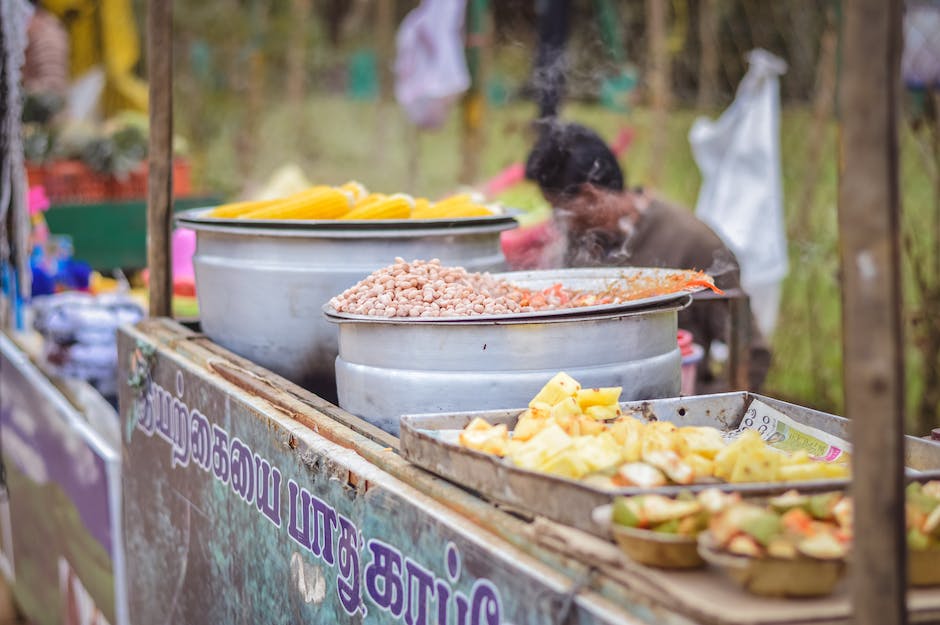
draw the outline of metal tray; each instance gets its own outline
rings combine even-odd
[[[338,312],[327,303],[323,307],[323,312],[328,318],[374,322],[379,321],[399,320],[409,323],[433,323],[486,322],[564,317],[578,317],[602,314],[651,310],[658,310],[675,304],[680,310],[691,303],[690,294],[706,289],[703,287],[694,287],[681,291],[619,303],[495,315],[475,315],[448,317],[387,318]],[[602,291],[618,280],[640,276],[666,276],[684,272],[686,270],[654,268],[579,268],[493,273],[494,277],[504,279],[519,286],[535,290],[542,290],[559,283],[568,288],[583,291]]]
[[[459,446],[456,433],[477,416],[495,424],[505,423],[512,430],[522,409],[481,411],[456,414],[406,415],[401,418],[401,452],[408,461],[462,486],[478,492],[485,498],[529,514],[537,515],[605,537],[605,530],[591,519],[591,511],[598,506],[610,503],[614,496],[647,493],[675,494],[682,490],[695,491],[713,487],[753,496],[776,494],[795,488],[804,491],[838,490],[847,486],[849,480],[837,479],[779,483],[704,484],[646,489],[631,487],[615,490],[599,489],[579,481],[518,468],[503,459]],[[623,412],[645,420],[666,420],[681,426],[711,426],[723,430],[737,428],[752,400],[758,399],[802,424],[808,425],[843,439],[849,440],[849,420],[829,414],[751,393],[730,393],[622,403]],[[906,437],[905,463],[911,473],[917,472],[919,478],[940,478],[940,444],[913,437]]]
[[[362,232],[387,230],[391,228],[398,230],[413,230],[463,228],[478,226],[501,226],[505,229],[515,228],[517,223],[513,214],[502,214],[487,216],[460,218],[377,220],[271,220],[224,218],[215,218],[207,216],[215,207],[203,207],[180,212],[175,215],[176,221],[183,225],[209,225],[248,229],[319,231],[349,231]]]

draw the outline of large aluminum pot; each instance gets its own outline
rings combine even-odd
[[[334,361],[337,355],[337,328],[324,319],[320,308],[331,298],[379,268],[391,264],[396,256],[412,259],[440,258],[442,262],[476,271],[498,270],[506,264],[500,245],[500,233],[517,225],[510,216],[451,221],[402,222],[363,221],[358,223],[333,221],[305,222],[253,222],[205,218],[206,209],[184,212],[177,219],[179,225],[197,231],[197,248],[193,260],[202,331],[220,345],[330,400],[335,402]]]
[[[586,386],[623,386],[622,401],[670,397],[679,395],[681,358],[677,343],[677,311],[690,302],[690,297],[644,310],[493,321],[448,321],[444,323],[359,317],[329,312],[326,317],[339,325],[339,355],[336,360],[336,378],[339,406],[394,435],[399,433],[399,417],[404,414],[467,411],[525,406],[547,380],[559,371],[565,371]]]

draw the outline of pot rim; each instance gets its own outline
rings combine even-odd
[[[513,215],[506,215],[453,219],[401,220],[249,220],[212,218],[205,216],[213,207],[203,207],[179,212],[174,215],[176,224],[193,230],[253,237],[260,235],[278,237],[364,238],[364,234],[370,238],[397,238],[432,235],[494,233],[516,228],[518,223]]]
[[[323,314],[327,321],[340,325],[349,324],[417,326],[454,326],[521,325],[526,324],[600,321],[662,313],[677,312],[689,306],[692,302],[692,294],[681,292],[674,295],[668,300],[638,307],[628,307],[629,302],[620,305],[606,305],[607,311],[600,311],[595,307],[572,308],[500,315],[475,315],[468,317],[397,317],[393,318],[350,314],[336,311],[327,303],[322,306]]]

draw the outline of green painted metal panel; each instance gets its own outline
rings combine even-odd
[[[318,431],[277,410],[266,410],[259,394],[230,385],[217,365],[202,366],[184,354],[190,336],[175,332],[169,343],[126,328],[119,337],[122,386],[125,533],[131,623],[406,623],[412,625],[492,625],[690,623],[685,619],[637,602],[626,610],[583,588],[581,583],[479,527],[484,518],[463,516],[362,457],[363,437],[325,422]],[[480,515],[499,514],[481,502]]]
[[[93,204],[67,204],[50,207],[45,216],[51,233],[55,235],[68,235],[72,238],[75,257],[88,263],[96,270],[107,272],[116,268],[129,269],[141,269],[146,267],[146,201],[128,201]],[[174,200],[174,210],[178,211],[217,204],[218,198],[207,196]]]

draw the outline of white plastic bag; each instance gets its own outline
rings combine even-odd
[[[787,246],[783,214],[779,135],[780,104],[779,99],[779,78],[787,69],[786,62],[764,50],[756,49],[748,54],[749,69],[738,88],[734,102],[716,121],[698,118],[690,130],[689,138],[694,158],[702,174],[703,180],[696,207],[696,215],[716,232],[735,255],[740,265],[742,286],[751,298],[751,306],[761,332],[770,337],[776,324],[780,295],[780,284],[788,270]]]
[[[903,23],[904,43],[901,65],[902,75],[906,85],[913,88],[929,88],[940,85],[940,6],[935,2],[907,2]]]
[[[469,88],[470,82],[463,46],[463,26],[467,0],[422,0],[421,4],[407,15],[400,27],[396,37],[395,92],[397,100],[413,123],[422,128],[437,128],[444,122],[454,100]]]

